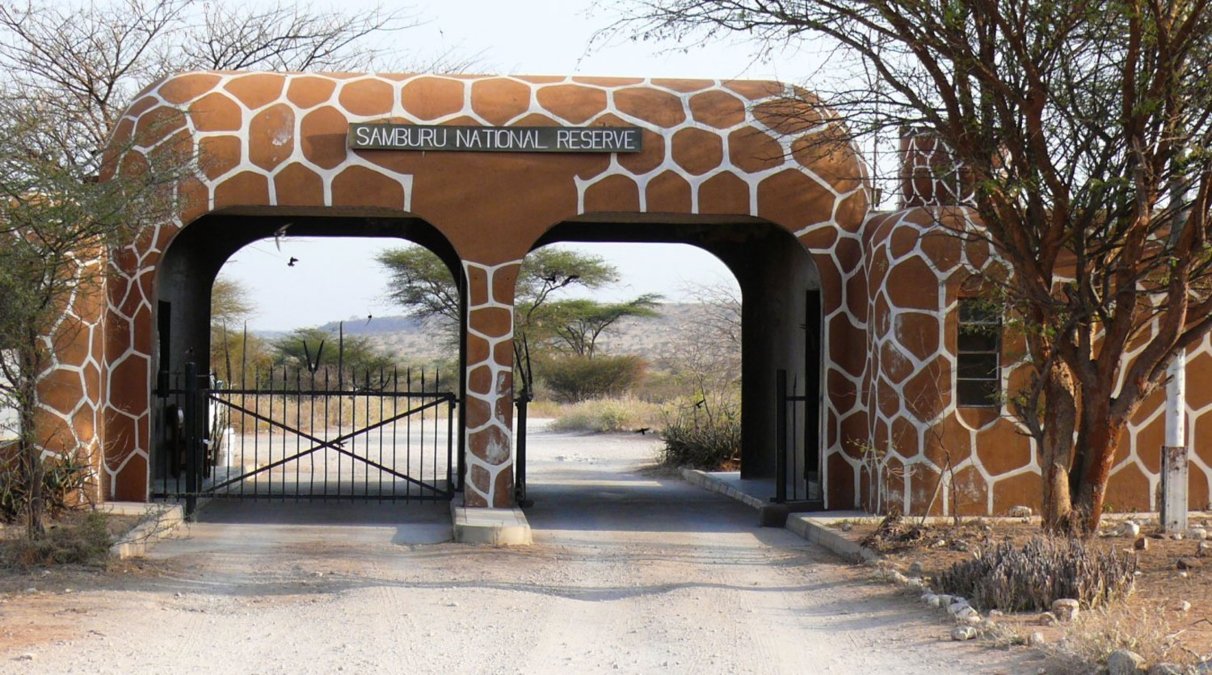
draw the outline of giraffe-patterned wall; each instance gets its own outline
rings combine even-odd
[[[468,506],[511,505],[512,287],[522,258],[550,227],[577,217],[649,219],[655,229],[663,222],[769,222],[796,235],[813,257],[822,281],[829,445],[840,449],[844,436],[865,432],[864,404],[860,398],[865,359],[860,349],[867,320],[861,230],[868,206],[862,167],[849,147],[825,150],[817,143],[830,123],[815,106],[789,101],[804,94],[773,82],[601,78],[257,73],[189,73],[149,86],[120,121],[113,146],[124,148],[118,171],[140,171],[159,150],[182,147],[198,154],[198,173],[178,184],[179,214],[112,255],[103,345],[89,345],[88,355],[100,364],[108,387],[89,398],[104,412],[105,456],[102,468],[106,498],[146,499],[147,493],[156,275],[160,259],[179,231],[230,214],[326,215],[421,218],[437,228],[460,258],[468,292],[466,399]],[[345,142],[349,123],[385,120],[427,124],[593,126],[631,125],[643,128],[643,152],[625,155],[350,151]],[[843,505],[855,495],[847,475],[831,498]]]
[[[958,299],[972,291],[967,285],[993,262],[988,245],[978,241],[963,241],[946,232],[980,227],[974,211],[953,205],[963,202],[966,190],[941,146],[927,136],[903,140],[902,210],[871,215],[864,229],[864,273],[869,282],[867,351],[871,360],[864,376],[865,407],[870,411],[866,445],[843,447],[837,458],[853,468],[858,505],[873,509],[894,504],[907,512],[961,513],[1003,515],[1015,505],[1039,506],[1039,462],[1035,446],[1004,410],[960,407],[953,401]],[[1164,441],[1164,391],[1159,391],[1144,403],[1121,439],[1108,487],[1109,510],[1155,510],[1158,506],[1161,449]],[[1212,387],[1194,385],[1187,389],[1186,411],[1191,440],[1189,505],[1196,510],[1208,507],[1212,473]],[[1025,344],[1010,330],[1004,332],[1001,365],[1001,391],[1012,392],[1026,382]],[[1188,382],[1212,382],[1212,338],[1187,351]],[[1147,344],[1148,335],[1136,340],[1128,358]],[[863,447],[879,449],[864,458]]]
[[[939,206],[958,202],[964,187],[929,138],[906,141],[901,211],[868,215],[862,168],[850,148],[828,152],[814,142],[828,126],[805,94],[776,83],[609,78],[244,73],[190,73],[151,85],[120,120],[115,137],[117,171],[140,171],[157,152],[182,148],[198,156],[198,172],[176,186],[179,212],[126,246],[87,264],[107,264],[111,272],[104,288],[80,287],[48,343],[56,359],[40,381],[42,421],[50,446],[81,447],[98,459],[103,499],[147,499],[156,279],[162,257],[180,229],[229,213],[423,218],[440,231],[460,258],[468,295],[465,406],[469,506],[508,506],[511,502],[513,288],[522,258],[552,225],[579,217],[686,222],[761,219],[793,233],[812,256],[822,280],[822,453],[828,508],[881,508],[894,503],[909,511],[999,513],[1037,500],[1039,468],[1035,450],[1008,418],[989,410],[959,408],[952,399],[957,301],[970,274],[990,264],[988,250],[940,234],[938,223],[972,218],[967,210]],[[456,154],[349,151],[344,140],[349,123],[383,120],[431,124],[640,126],[645,150],[633,155]],[[1148,401],[1126,432],[1112,477],[1113,508],[1154,507],[1163,431],[1161,395]],[[1212,388],[1191,386],[1187,400],[1192,445],[1191,506],[1206,506],[1211,477]],[[1199,384],[1212,376],[1212,342],[1206,340],[1188,354],[1189,381]],[[1003,389],[1019,378],[1021,347],[1008,338],[1003,351]],[[938,482],[948,465],[955,479]]]

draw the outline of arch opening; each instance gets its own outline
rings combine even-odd
[[[465,357],[462,347],[455,349],[455,362],[444,369],[411,368],[402,360],[344,329],[343,315],[324,318],[312,313],[313,324],[339,323],[338,335],[327,335],[325,328],[307,328],[279,338],[263,364],[242,363],[233,368],[232,355],[212,350],[212,292],[223,265],[240,251],[260,241],[274,251],[285,241],[356,238],[416,243],[436,256],[449,273],[459,297],[459,312],[466,313],[466,285],[457,254],[445,237],[429,224],[414,218],[224,214],[211,214],[183,229],[168,246],[157,269],[152,362],[154,375],[148,403],[152,421],[149,472],[150,496],[268,496],[317,498],[448,499],[458,486],[464,442],[459,401]],[[338,276],[342,273],[317,250],[299,274]],[[283,253],[272,263],[294,266],[300,260]],[[201,440],[202,450],[185,447],[194,438]],[[246,358],[248,345],[242,343],[240,359]],[[256,339],[256,335],[241,335],[239,342]],[[296,480],[288,485],[288,475],[293,468]],[[297,336],[300,349],[290,350]]]
[[[779,371],[786,371],[791,392],[805,400],[802,404],[789,406],[787,457],[787,493],[800,501],[822,503],[822,343],[821,281],[816,263],[802,244],[784,228],[759,219],[682,219],[624,214],[616,216],[591,216],[563,222],[546,231],[531,250],[558,243],[683,244],[703,250],[724,264],[739,287],[741,298],[740,380],[741,446],[738,479],[750,483],[749,490],[776,494],[778,437],[776,399]]]

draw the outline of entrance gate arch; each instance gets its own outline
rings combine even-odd
[[[820,448],[832,458],[821,465],[833,500],[852,499],[858,483],[851,463],[834,460],[845,436],[860,437],[866,424],[859,401],[866,316],[860,233],[868,205],[862,167],[850,147],[822,147],[831,123],[807,95],[775,82],[590,78],[201,72],[175,76],[149,87],[120,120],[113,145],[124,153],[115,163],[119,171],[136,171],[165,144],[191,147],[198,156],[198,174],[177,184],[178,215],[114,254],[99,338],[83,346],[101,366],[105,383],[99,394],[104,489],[108,498],[147,499],[157,302],[161,299],[154,275],[174,241],[198,226],[228,218],[392,219],[425,221],[450,244],[466,291],[462,409],[466,464],[464,503],[475,508],[512,506],[513,286],[522,259],[556,224],[586,220],[637,227],[662,222],[766,228],[781,234],[781,247],[793,246],[810,256],[821,292],[822,382],[830,393],[821,420]],[[382,122],[465,127],[634,128],[643,136],[640,152],[531,152],[522,147],[491,152],[349,148],[350,125]],[[751,465],[772,464],[773,447],[752,448]],[[744,406],[772,405],[773,393],[748,394]]]
[[[266,368],[245,363],[245,353],[228,354],[211,373],[211,288],[221,267],[242,247],[288,231],[290,237],[353,237],[406,240],[426,247],[446,264],[458,289],[464,286],[457,258],[448,242],[431,226],[412,217],[270,216],[230,212],[208,215],[186,226],[169,244],[156,273],[156,345],[152,361],[155,377],[151,406],[150,493],[153,497],[185,499],[190,512],[197,497],[256,498],[411,500],[450,499],[458,482],[456,413],[460,367],[451,372],[345,367],[343,333],[318,344],[303,345],[307,364]]]

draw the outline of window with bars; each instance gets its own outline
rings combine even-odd
[[[998,308],[976,298],[961,298],[958,303],[959,321],[956,360],[956,399],[958,405],[973,407],[996,407],[1000,405],[1000,360],[1002,321]]]

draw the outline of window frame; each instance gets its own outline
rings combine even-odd
[[[968,408],[1000,409],[1002,389],[1002,343],[1003,319],[1000,311],[977,297],[960,297],[957,302],[956,311],[957,325],[953,390],[957,407]],[[966,337],[986,338],[988,344],[964,347]],[[971,374],[974,370],[987,372],[985,374]],[[991,359],[992,366],[987,365]]]

